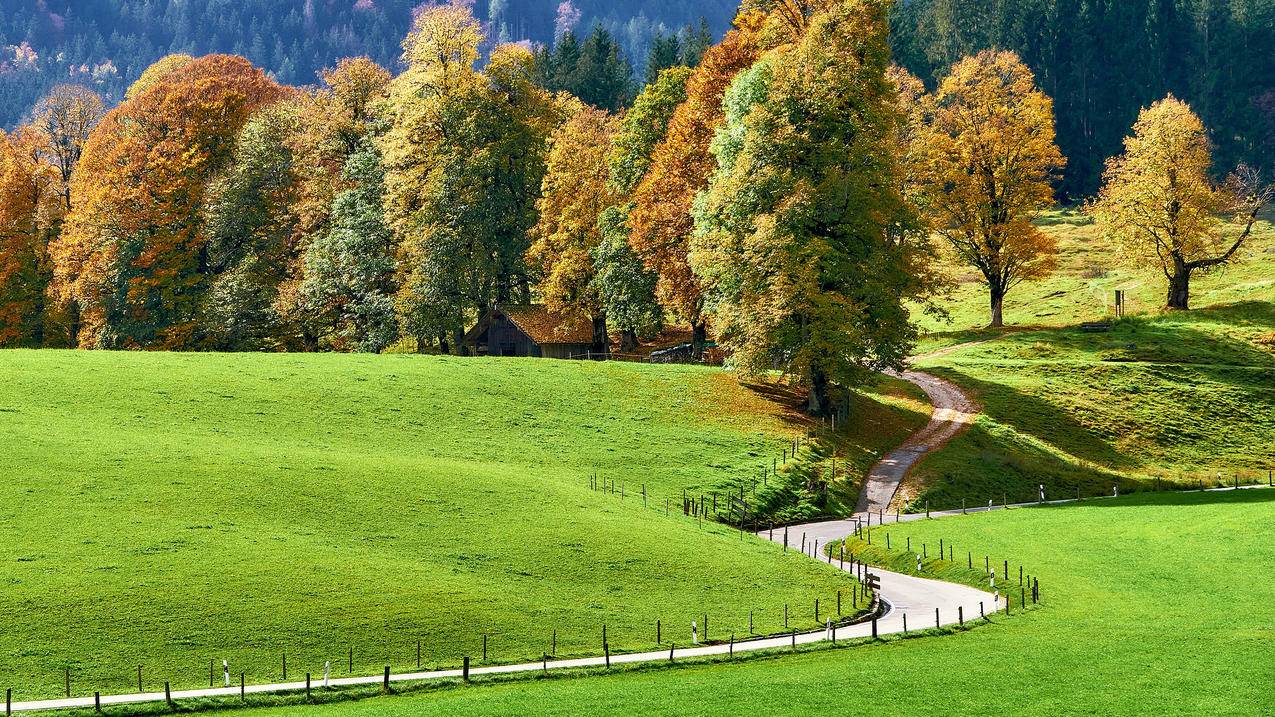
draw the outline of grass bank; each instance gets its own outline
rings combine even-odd
[[[1022,509],[888,527],[893,540],[953,544],[957,550],[1025,566],[1041,583],[1042,606],[1026,615],[935,639],[903,640],[876,646],[753,661],[591,677],[498,684],[316,707],[274,709],[244,713],[266,717],[397,717],[401,715],[579,714],[720,715],[775,713],[831,716],[862,709],[885,715],[1135,715],[1158,714],[1263,715],[1275,711],[1275,701],[1265,683],[1272,643],[1269,626],[1275,623],[1275,584],[1259,578],[1275,569],[1275,547],[1261,537],[1275,516],[1275,492],[1240,491],[1232,493],[1152,494],[1066,506]]]
[[[664,640],[688,638],[689,622],[710,615],[710,638],[746,632],[750,613],[758,633],[781,628],[783,604],[804,605],[849,588],[847,577],[727,528],[663,512],[662,498],[731,482],[779,452],[796,429],[784,407],[717,370],[618,364],[409,356],[243,355],[0,351],[0,557],[0,615],[0,687],[15,687],[15,700],[59,696],[68,673],[75,695],[134,691],[140,665],[146,689],[206,686],[209,661],[226,659],[252,682],[279,681],[286,653],[289,677],[320,672],[326,660],[344,675],[352,648],[355,674],[415,668],[418,640],[424,665],[455,665],[465,655],[494,662],[533,659],[556,644],[559,656],[596,651],[605,623],[613,650],[649,648],[661,620]],[[616,483],[616,495],[588,489],[593,473]],[[652,497],[643,511],[639,485]]]

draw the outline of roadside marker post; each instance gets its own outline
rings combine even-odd
[[[466,655],[463,659],[462,672],[462,677],[463,681],[467,682],[469,681],[470,663],[470,657]]]
[[[384,669],[383,678],[383,690],[388,693],[390,690],[390,671],[391,669],[389,665],[386,665]]]

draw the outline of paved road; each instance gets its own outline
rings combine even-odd
[[[888,635],[942,625],[955,625],[963,614],[965,622],[977,620],[981,611],[994,612],[993,595],[969,587],[873,569],[872,573],[881,577],[880,595],[884,612],[877,620],[877,635]],[[743,640],[735,643],[670,647],[654,651],[611,655],[609,659],[613,665],[657,662],[724,655],[762,650],[773,650],[829,641],[833,638],[825,629],[777,637]],[[470,676],[534,672],[538,671],[605,667],[608,659],[603,655],[574,659],[552,660],[506,665],[471,667]],[[94,707],[94,697],[13,702],[14,712]],[[422,681],[463,677],[460,668],[390,675],[391,682]],[[215,697],[238,697],[241,689],[236,685],[229,688],[184,690],[171,692],[174,700]],[[165,694],[159,692],[121,695],[102,695],[102,706],[164,701]],[[245,686],[244,693],[295,692],[305,690],[304,681]],[[835,640],[870,637],[873,633],[872,622],[836,627]],[[382,683],[383,675],[331,679],[331,686],[376,685]],[[312,689],[321,690],[321,680],[315,678]]]
[[[899,486],[912,466],[925,454],[942,446],[969,426],[976,412],[975,403],[955,385],[943,379],[917,370],[894,375],[920,387],[928,396],[934,408],[930,422],[921,430],[909,437],[904,444],[889,453],[870,469],[856,507],[856,514],[888,510]]]

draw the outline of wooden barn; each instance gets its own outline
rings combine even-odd
[[[464,343],[475,355],[540,357],[564,359],[588,355],[593,346],[593,335],[591,322],[574,321],[553,313],[542,305],[504,306],[497,305],[485,313],[465,336]]]

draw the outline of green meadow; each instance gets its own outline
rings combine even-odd
[[[722,663],[621,670],[585,677],[537,678],[515,682],[484,681],[355,702],[261,709],[246,713],[266,717],[385,717],[441,715],[547,714],[737,715],[742,713],[836,715],[858,712],[904,716],[1103,715],[1192,714],[1250,716],[1275,714],[1275,696],[1268,687],[1269,658],[1275,648],[1275,584],[1260,577],[1275,569],[1275,548],[1263,535],[1275,516],[1275,491],[1247,490],[1239,492],[1148,494],[1090,501],[1077,505],[1022,509],[890,526],[892,544],[954,544],[955,565],[927,561],[927,574],[965,574],[970,553],[978,569],[986,556],[997,565],[1010,561],[1011,590],[1017,594],[1017,566],[1040,581],[1041,605],[1025,614],[998,616],[967,631],[794,655],[778,655]],[[900,567],[909,560],[899,552],[884,553],[881,529],[874,529],[873,557]]]
[[[695,368],[502,359],[390,356],[13,351],[0,353],[0,581],[0,687],[14,687],[16,700],[59,696],[69,669],[73,695],[134,691],[139,665],[148,690],[207,685],[209,661],[225,659],[251,683],[281,680],[285,655],[292,680],[331,661],[336,675],[348,672],[351,649],[357,674],[414,668],[420,640],[423,666],[458,664],[464,655],[480,662],[485,634],[489,663],[534,659],[556,646],[558,656],[598,652],[604,624],[613,651],[651,648],[660,620],[663,640],[689,641],[689,623],[708,614],[710,640],[747,632],[751,612],[756,632],[781,631],[783,606],[791,603],[793,624],[815,623],[808,605],[852,588],[848,577],[720,525],[680,515],[681,491],[727,489],[779,454],[802,425],[785,407],[719,371]],[[594,474],[615,493],[589,489]]]
[[[1229,483],[1236,479],[1264,482],[1275,465],[1275,236],[1270,223],[1260,224],[1240,264],[1195,277],[1193,311],[1161,312],[1163,278],[1123,270],[1088,218],[1069,209],[1045,216],[1045,229],[1057,236],[1060,254],[1057,270],[1047,279],[1027,283],[1012,291],[1006,330],[993,332],[973,328],[986,321],[981,286],[965,275],[948,303],[952,323],[931,323],[917,367],[956,382],[976,399],[982,410],[971,429],[920,463],[896,502],[922,511],[927,500],[934,508],[1035,498],[1038,484],[1044,484],[1049,497],[1111,494],[1118,483],[1125,492],[1166,486]],[[1128,316],[1099,331],[1084,331],[1080,323],[1112,318],[1110,305],[1115,287],[1129,291]]]

